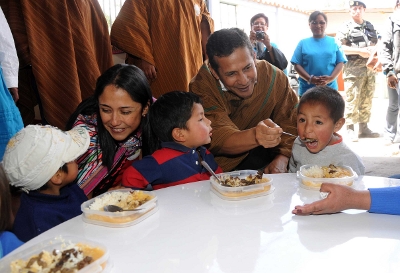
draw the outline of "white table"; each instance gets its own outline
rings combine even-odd
[[[159,201],[159,211],[150,217],[134,226],[123,228],[110,228],[84,223],[80,215],[50,230],[26,243],[19,251],[40,241],[60,235],[74,235],[102,243],[110,249],[110,258],[114,265],[112,272],[118,273],[133,272],[180,272],[184,273],[213,272],[241,273],[246,272],[336,272],[400,272],[400,216],[374,214],[363,211],[350,210],[333,215],[311,216],[295,216],[291,212],[295,205],[306,203],[319,199],[319,193],[299,187],[295,174],[272,175],[275,192],[268,196],[242,201],[224,201],[211,192],[209,182],[205,181],[168,188],[156,191]],[[359,189],[397,185],[395,180],[384,178],[363,176],[354,186]]]

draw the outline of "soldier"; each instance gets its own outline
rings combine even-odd
[[[375,73],[367,68],[366,64],[369,57],[374,50],[378,40],[378,34],[374,27],[369,21],[363,20],[363,17],[366,7],[365,3],[360,1],[349,1],[350,13],[352,20],[344,23],[336,35],[337,39],[342,43],[343,48],[348,60],[344,67],[344,71],[343,75],[346,94],[346,108],[345,115],[348,135],[352,141],[358,141],[358,138],[375,138],[380,136],[379,133],[373,132],[369,129],[367,124],[371,115],[372,100],[375,87]],[[359,129],[358,136],[354,131],[354,125],[359,122]]]

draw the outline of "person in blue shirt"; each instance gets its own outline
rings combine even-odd
[[[0,165],[0,259],[9,253],[23,244],[23,242],[18,239],[13,233],[9,231],[12,227],[13,218],[11,206],[11,197],[8,180],[7,179],[3,169]]]
[[[314,36],[304,39],[299,42],[294,52],[291,62],[299,76],[299,94],[300,98],[309,88],[319,85],[327,85],[332,88],[338,90],[338,85],[336,79],[347,60],[341,47],[333,37],[329,37],[325,33],[327,22],[327,16],[323,13],[319,11],[314,11],[309,17],[309,26]]]
[[[327,183],[323,183],[321,186],[320,192],[328,193],[327,198],[308,204],[295,206],[295,207],[292,213],[298,215],[325,214],[329,214],[339,212],[348,209],[353,209],[368,210],[368,212],[372,213],[400,215],[400,187],[369,188],[368,190],[357,190],[351,187],[337,184]]]

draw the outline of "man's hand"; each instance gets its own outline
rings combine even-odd
[[[391,74],[388,78],[387,76],[387,83],[390,88],[395,89],[396,89],[398,82],[398,80],[396,76],[392,74],[392,76]]]
[[[151,64],[142,59],[141,58],[141,62],[139,62],[138,66],[145,74],[147,78],[150,83],[156,79],[157,77],[157,73],[155,67]]]
[[[270,119],[265,119],[267,120],[261,121],[259,122],[255,128],[256,128],[256,133],[255,137],[257,143],[265,148],[269,148],[277,146],[280,143],[281,139],[281,135],[283,131],[282,128],[281,128]]]
[[[10,92],[15,103],[19,100],[19,97],[18,88],[14,87],[10,88],[9,87],[9,92]]]
[[[367,210],[370,209],[371,199],[370,195],[368,190],[359,191],[347,186],[329,183],[323,183],[321,186],[320,192],[325,192],[329,194],[326,199],[321,200],[308,204],[301,206],[296,206],[292,213],[298,215],[323,214],[335,213],[343,210],[350,209],[363,209]]]
[[[283,155],[277,155],[271,162],[264,170],[264,173],[270,173],[268,174],[279,173],[286,173],[287,171],[287,169],[289,158]]]

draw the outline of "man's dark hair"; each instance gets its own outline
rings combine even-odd
[[[335,123],[344,116],[345,103],[343,98],[338,91],[328,86],[318,86],[311,88],[304,93],[301,98],[299,104],[298,111],[302,105],[306,103],[313,104],[322,104],[329,112],[330,118],[332,118]]]
[[[253,49],[249,38],[243,30],[236,28],[229,28],[227,29],[222,29],[214,32],[208,39],[206,47],[206,51],[211,67],[218,73],[219,66],[214,57],[226,57],[230,55],[238,48],[248,48],[249,54],[253,54]]]
[[[251,18],[250,23],[251,27],[253,25],[254,21],[261,17],[265,19],[267,27],[268,25],[269,27],[269,21],[267,16],[263,13],[259,13],[255,15]]]
[[[193,105],[197,103],[201,104],[201,100],[196,94],[188,92],[178,91],[172,91],[161,96],[154,102],[148,113],[149,118],[149,122],[145,129],[145,130],[148,135],[149,152],[152,153],[160,148],[160,142],[171,142],[175,141],[172,135],[173,128],[187,129],[186,123],[192,116]]]

